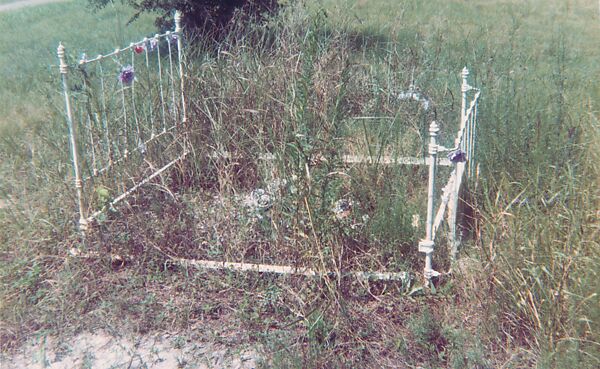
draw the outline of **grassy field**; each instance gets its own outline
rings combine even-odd
[[[600,284],[598,280],[600,253],[600,183],[599,64],[600,20],[596,0],[550,1],[395,1],[329,0],[290,7],[266,26],[234,31],[219,46],[199,40],[188,52],[190,117],[189,137],[195,149],[192,159],[109,215],[88,235],[85,248],[106,256],[95,259],[69,258],[67,249],[82,246],[75,229],[76,213],[54,53],[59,40],[65,43],[73,60],[83,51],[93,55],[154,33],[149,17],[125,27],[129,12],[120,6],[94,14],[78,3],[57,4],[0,14],[0,98],[7,103],[0,106],[0,260],[0,346],[8,353],[30,336],[52,334],[66,337],[84,329],[130,330],[140,334],[171,329],[192,336],[191,327],[203,327],[211,338],[229,345],[260,343],[266,367],[406,367],[489,368],[493,367],[592,368],[600,365]],[[467,65],[471,71],[471,84],[482,89],[478,137],[479,176],[466,199],[472,209],[458,261],[451,263],[443,241],[435,255],[436,268],[446,272],[431,291],[418,278],[409,283],[357,281],[345,278],[312,279],[201,271],[171,265],[168,255],[236,261],[242,260],[305,265],[316,269],[411,270],[418,274],[423,266],[415,244],[425,231],[412,226],[413,215],[424,216],[426,170],[420,169],[340,165],[339,157],[346,153],[389,153],[421,155],[430,114],[394,97],[413,83],[433,100],[446,144],[456,128],[460,105],[460,70]],[[269,213],[255,214],[240,206],[239,198],[254,188],[264,187],[274,178],[287,179]],[[351,217],[344,220],[331,216],[331,205],[343,197],[355,202]],[[212,149],[241,155],[238,161],[205,159]],[[267,150],[281,158],[268,168],[259,162],[256,153]],[[110,253],[133,255],[131,261],[111,261]],[[381,117],[366,121],[356,117]]]
[[[41,122],[47,119],[47,97],[56,91],[49,91],[50,85],[58,73],[56,66],[56,48],[60,42],[64,42],[70,57],[77,58],[84,52],[95,55],[103,53],[147,35],[156,33],[150,17],[145,17],[140,21],[128,26],[127,21],[132,13],[121,6],[108,7],[103,11],[96,13],[86,7],[85,3],[79,1],[65,4],[53,4],[31,7],[9,12],[0,13],[2,31],[0,53],[0,97],[3,103],[0,109],[0,129]],[[66,21],[65,17],[79,20],[76,22]]]

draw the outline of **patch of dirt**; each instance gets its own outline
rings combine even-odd
[[[28,6],[42,5],[44,4],[58,2],[63,2],[67,0],[16,0],[16,1],[0,5],[0,12],[9,11],[19,9]]]
[[[165,333],[133,337],[118,337],[105,331],[83,333],[71,338],[41,337],[30,341],[15,355],[0,357],[0,367],[4,369],[31,368],[63,369],[80,368],[144,368],[161,369],[184,368],[228,368],[245,369],[256,368],[260,358],[254,349],[241,350],[240,348],[233,350],[213,343],[195,342],[187,337]]]

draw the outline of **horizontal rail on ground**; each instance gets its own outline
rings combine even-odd
[[[226,270],[242,272],[270,273],[284,275],[296,275],[310,277],[327,277],[336,276],[338,272],[329,271],[321,272],[308,268],[296,267],[285,265],[259,264],[254,263],[232,262],[191,259],[172,257],[167,255],[172,263],[187,267],[195,267],[200,269],[215,270]],[[370,280],[408,281],[412,279],[412,275],[407,272],[375,272],[353,271],[342,272],[342,276],[348,276],[365,281]],[[87,259],[98,258],[108,256],[98,252],[92,251],[83,253],[74,247],[68,253],[72,257]],[[135,258],[130,255],[109,254],[112,261],[125,262]]]
[[[328,271],[322,272],[307,268],[296,267],[283,265],[260,264],[233,262],[226,262],[203,260],[176,258],[172,258],[173,261],[184,266],[192,266],[204,269],[217,270],[228,270],[244,272],[270,273],[279,274],[301,275],[311,277],[337,276],[337,272]],[[404,281],[410,279],[410,274],[406,272],[374,272],[354,271],[342,272],[343,276],[350,276],[362,280],[391,280]]]
[[[423,158],[411,157],[399,157],[387,156],[375,157],[359,155],[342,155],[341,157],[343,162],[347,164],[372,164],[395,165],[429,165],[431,159],[428,157]],[[212,159],[220,159],[243,158],[243,156],[233,156],[228,152],[217,153],[216,151],[207,156]],[[271,161],[276,159],[276,155],[269,153],[259,154],[259,160]],[[437,158],[437,165],[442,166],[452,166],[453,164],[448,158]]]

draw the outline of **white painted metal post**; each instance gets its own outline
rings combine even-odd
[[[177,10],[174,17],[175,25],[175,33],[177,36],[178,58],[179,72],[180,80],[181,106],[181,110],[182,114],[181,121],[185,124],[187,120],[187,112],[185,100],[184,87],[184,81],[183,58],[183,36],[181,22],[182,16],[181,11]]]
[[[429,130],[430,135],[429,152],[430,160],[429,167],[428,190],[427,216],[426,221],[426,237],[418,243],[419,251],[425,253],[425,260],[424,277],[428,283],[431,279],[431,278],[440,275],[432,267],[432,255],[434,250],[433,229],[434,206],[435,194],[435,181],[438,147],[436,138],[440,129],[436,122],[432,121]]]
[[[471,119],[471,115],[467,104],[468,98],[468,92],[471,88],[468,84],[467,78],[469,74],[468,70],[464,68],[461,74],[462,75],[461,94],[462,95],[461,104],[462,113],[461,116],[462,121],[461,126],[464,127],[463,133],[461,141],[461,150],[465,153],[467,161],[470,162],[470,149]],[[468,170],[468,163],[466,166]]]
[[[457,221],[458,209],[459,193],[462,181],[462,177],[464,172],[465,166],[465,162],[457,162],[454,166],[454,172],[455,178],[453,186],[454,186],[450,193],[450,198],[448,208],[449,240],[451,251],[451,258],[454,259],[458,251],[459,241],[457,234],[457,229],[456,225]],[[467,105],[467,94],[471,87],[468,83],[467,79],[469,75],[468,68],[464,67],[461,73],[462,80],[461,89],[462,94],[461,105],[460,130],[463,134],[459,137],[456,138],[455,146],[464,152],[466,143],[465,132],[466,119],[468,106]]]
[[[63,92],[65,100],[65,104],[67,123],[68,126],[72,160],[75,178],[75,186],[77,194],[79,211],[79,229],[82,233],[86,231],[88,223],[86,219],[85,212],[83,194],[83,187],[80,170],[80,166],[77,141],[77,128],[72,119],[72,112],[69,93],[68,76],[68,65],[65,59],[65,49],[61,42],[57,49],[57,53],[59,60],[59,68],[62,78]]]
[[[432,121],[429,128],[430,138],[429,148],[428,148],[430,159],[429,171],[428,186],[428,200],[427,207],[426,230],[426,238],[432,240],[433,212],[434,212],[435,184],[436,166],[438,147],[436,138],[440,129],[436,122]]]

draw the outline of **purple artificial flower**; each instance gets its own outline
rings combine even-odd
[[[133,66],[129,65],[126,65],[128,66],[123,67],[118,77],[120,82],[125,85],[130,85],[133,81],[135,79],[135,75]]]
[[[454,163],[465,162],[467,159],[466,154],[463,150],[458,149],[457,150],[449,152],[447,156],[450,161]]]

